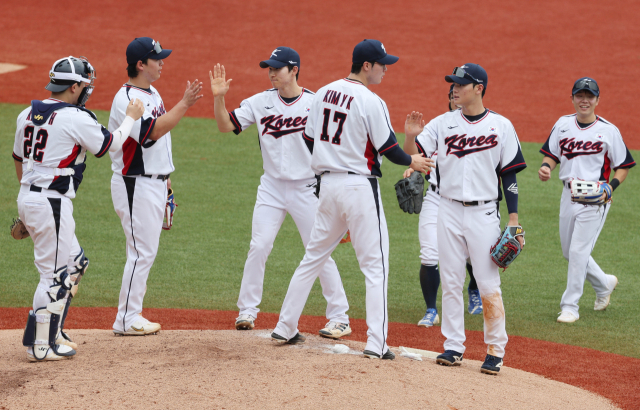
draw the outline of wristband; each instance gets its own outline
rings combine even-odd
[[[547,167],[550,169],[551,169],[550,165],[548,163],[544,162],[540,167],[541,168],[546,166]]]
[[[616,191],[614,190],[620,185],[620,181],[616,178],[615,178],[611,181],[610,185],[612,189],[612,191]]]

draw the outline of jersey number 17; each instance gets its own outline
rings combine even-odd
[[[342,142],[340,138],[342,133],[344,123],[347,117],[347,114],[335,110],[333,117],[333,122],[338,123],[338,127],[334,135],[331,140],[331,143],[338,145]],[[330,137],[328,133],[329,120],[331,116],[331,109],[325,108],[323,112],[323,120],[322,133],[319,140],[328,142]]]

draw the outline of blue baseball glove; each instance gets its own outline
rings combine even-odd
[[[165,215],[162,228],[165,230],[170,230],[172,226],[174,212],[177,205],[174,198],[174,194],[172,189],[169,189],[167,199],[165,210]]]
[[[587,205],[603,205],[611,199],[612,189],[610,185],[606,182],[586,181],[575,179],[570,182],[572,202]],[[606,193],[606,197],[602,196]]]
[[[522,248],[517,238],[518,236],[522,236],[524,241],[525,232],[521,226],[507,226],[500,236],[496,244],[491,248],[490,253],[492,259],[497,266],[506,270],[509,266],[521,252]]]

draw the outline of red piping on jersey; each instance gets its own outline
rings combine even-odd
[[[605,152],[604,170],[605,170],[603,174],[604,177],[606,182],[608,183],[609,182],[609,178],[611,171],[611,166],[610,168],[611,162],[609,158]]]
[[[491,112],[488,108],[487,111],[485,115],[477,121],[473,122],[468,121],[466,117],[462,114],[462,110],[460,110],[461,117],[468,123],[473,125],[476,124],[477,124],[486,118]]]
[[[369,138],[369,136],[367,133],[367,144],[365,150],[364,155],[367,160],[367,167],[370,172],[372,171],[372,166],[374,163],[374,151],[373,153],[374,148]]]
[[[59,163],[58,168],[65,168],[69,166],[76,159],[80,152],[81,148],[79,145],[75,145],[70,155]]]
[[[347,78],[344,78],[343,80],[353,84],[356,84],[364,86],[364,84],[363,83],[359,81],[355,81]]]
[[[541,150],[541,151],[548,155],[557,162],[560,162],[557,157],[550,153],[542,149]]]
[[[634,165],[637,163],[634,161],[631,162],[626,164],[623,164],[619,166],[616,169],[615,167],[616,171],[618,168],[622,168],[632,166],[630,165]]]
[[[62,103],[63,101],[53,98],[47,98],[47,100],[51,100],[53,101],[60,102]]]
[[[577,114],[574,120],[575,124],[578,129],[582,131],[587,130],[595,125],[599,120],[600,119],[599,116],[596,115],[596,120],[589,126],[585,128],[581,128],[578,124],[577,119]]]
[[[303,132],[303,138],[304,138],[309,141],[314,141],[314,139],[309,137],[309,135],[308,137],[304,131]]]
[[[133,88],[148,95],[150,95],[153,93],[148,92],[145,90],[135,86],[127,84],[124,84],[123,87],[129,88]]]
[[[388,150],[399,144],[397,143],[395,143],[395,144],[382,151],[379,152],[380,156],[381,155]]]
[[[108,151],[112,144],[113,138],[113,134],[111,133],[109,133],[109,141],[105,147],[105,149],[94,156],[98,157],[101,157]]]
[[[122,175],[127,175],[130,166],[133,160],[137,146],[137,144],[134,139],[127,138],[123,145],[122,149],[123,153],[123,165]]]
[[[525,165],[524,161],[523,163],[521,163],[515,164],[507,168],[501,170],[501,174],[510,169],[521,165]]]
[[[302,92],[301,93],[297,99],[290,103],[286,103],[281,97],[279,93],[278,91],[278,96],[281,101],[284,105],[289,106],[293,105],[300,100],[306,89],[302,88]]]
[[[147,131],[147,132],[143,138],[140,142],[141,145],[145,143],[150,132],[153,127],[156,120],[157,119],[153,119]]]
[[[236,120],[233,115],[229,112],[228,113],[230,118],[234,124],[237,130],[242,130],[242,128],[238,122]]]
[[[22,162],[23,160],[24,159],[18,156],[14,153],[12,153],[12,157],[13,155],[14,160]]]

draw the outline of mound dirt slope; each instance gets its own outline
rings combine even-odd
[[[115,336],[110,330],[75,330],[73,335],[80,345],[74,358],[58,362],[31,363],[26,361],[25,348],[20,345],[22,330],[0,330],[0,372],[4,375],[0,390],[0,409],[43,408],[64,400],[65,408],[162,409],[187,408],[244,409],[262,408],[339,408],[396,409],[422,408],[429,409],[610,409],[616,408],[610,401],[593,393],[530,373],[507,367],[496,377],[480,374],[480,361],[465,360],[461,367],[449,368],[436,365],[433,359],[417,361],[398,356],[394,361],[369,360],[363,357],[364,342],[339,341],[351,347],[348,354],[333,354],[330,349],[336,342],[307,334],[307,342],[300,346],[280,345],[270,339],[268,330],[240,331],[230,330],[184,330],[162,331],[156,336],[136,337]]]

